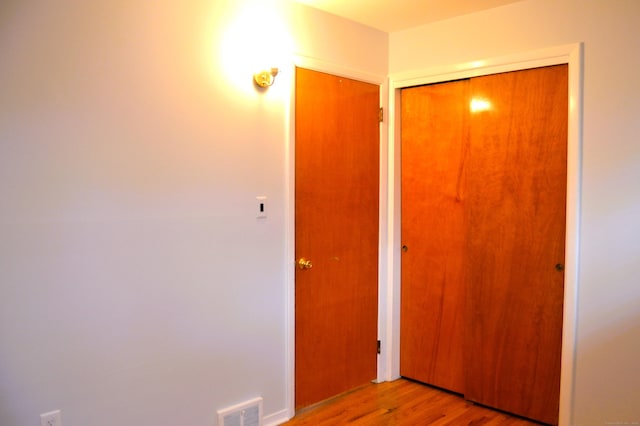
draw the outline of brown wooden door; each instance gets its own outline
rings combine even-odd
[[[400,371],[401,375],[460,393],[464,391],[464,299],[463,258],[465,246],[464,223],[462,173],[466,156],[465,151],[468,141],[468,107],[464,101],[468,96],[468,80],[417,87],[402,91],[401,124],[402,128],[401,229],[403,247],[402,264]]]
[[[408,251],[403,254],[401,366],[419,365],[421,376],[415,378],[462,393],[470,400],[548,423],[558,423],[562,320],[566,182],[567,104],[567,65],[563,65],[473,78],[469,80],[402,90],[403,134],[402,177],[402,237]],[[439,369],[451,369],[463,377],[461,388],[436,381],[450,373]],[[416,120],[437,120],[443,126],[432,124],[428,127],[404,119],[420,109],[431,112],[415,114]],[[462,355],[451,348],[452,341],[459,342],[463,333]],[[463,111],[456,110],[454,96],[459,96]],[[487,107],[471,112],[471,102]],[[412,96],[425,89],[432,95]],[[419,107],[404,102],[429,103]],[[420,199],[421,191],[431,200]],[[421,166],[412,166],[413,161],[423,162]],[[464,130],[449,128],[464,125]]]
[[[491,101],[492,109],[470,115],[470,150],[467,171],[467,209],[468,259],[465,272],[468,278],[467,301],[467,346],[474,349],[467,356],[468,371],[465,394],[468,399],[548,423],[558,423],[564,274],[555,267],[564,263],[566,186],[568,86],[567,65],[485,76],[471,80],[471,96]]]
[[[310,269],[296,268],[295,323],[295,408],[307,406],[375,379],[377,362],[378,215],[379,182],[379,86],[305,69],[298,68],[296,72],[295,129],[295,231],[296,259],[306,258],[313,263]]]

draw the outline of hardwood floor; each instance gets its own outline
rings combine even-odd
[[[480,426],[530,426],[539,424],[480,406],[464,400],[461,396],[404,379],[394,381],[377,384],[368,384],[336,397],[299,411],[291,421],[283,424],[288,426],[307,425],[339,425],[346,424],[375,426],[379,425]]]

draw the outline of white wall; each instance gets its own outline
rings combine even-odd
[[[576,374],[572,424],[579,426],[640,422],[640,370],[637,363],[640,358],[640,229],[640,142],[640,83],[637,76],[640,65],[640,2],[633,0],[526,0],[514,4],[390,34],[390,73],[399,73],[496,57],[569,43],[584,42],[584,97],[580,251]]]
[[[250,1],[46,0],[11,0],[0,3],[0,426],[39,425],[39,413],[62,408],[64,426],[215,425],[215,410],[262,394],[266,412],[272,419],[287,414],[286,270],[292,259],[286,259],[286,198],[287,106],[290,99],[290,51],[347,67],[386,75],[388,35],[299,5],[272,4],[275,14],[259,35],[233,27]],[[247,61],[273,44],[272,39],[291,38],[275,56],[282,71],[275,85],[267,91],[254,90]],[[257,195],[268,195],[267,220],[255,219]],[[246,45],[247,39],[256,41],[257,48]]]

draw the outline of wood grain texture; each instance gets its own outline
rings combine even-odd
[[[465,270],[468,281],[466,343],[468,348],[465,396],[474,401],[555,425],[558,419],[564,273],[556,271],[555,265],[564,262],[567,138],[567,65],[549,67],[475,78],[471,80],[471,96],[491,101],[491,110],[470,114],[470,150],[467,171],[466,212],[468,261]]]
[[[468,142],[468,80],[403,89],[401,97],[402,119],[401,239],[407,250],[402,256],[401,326],[400,363],[401,375],[460,393],[464,391],[464,288],[463,265],[465,245],[464,207],[462,203],[464,166]]]
[[[340,425],[347,424],[373,426],[387,425],[400,426],[414,426],[418,425],[445,426],[532,426],[536,423],[470,403],[457,395],[411,381],[401,379],[396,381],[377,384],[369,384],[350,392],[308,408],[297,413],[291,421],[283,424],[287,426],[318,425]]]
[[[313,261],[313,268],[306,270],[296,269],[295,321],[296,355],[295,365],[296,407],[303,407],[361,385],[376,377],[378,256],[379,138],[379,86],[299,68],[296,72],[295,191],[296,260],[303,257]]]
[[[564,263],[567,118],[567,65],[560,65],[402,90],[402,242],[409,249],[402,256],[401,325],[401,375],[462,393],[470,400],[552,424],[558,421],[563,289],[564,275],[554,267]],[[488,109],[472,112],[469,105],[472,99],[487,102]]]

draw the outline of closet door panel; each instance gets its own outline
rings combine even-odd
[[[467,281],[466,296],[466,370],[465,397],[483,404],[552,424],[558,422],[563,295],[563,275],[565,227],[567,115],[567,65],[556,66],[480,77],[470,80],[470,94],[479,109],[469,115],[470,139],[465,205],[466,249],[464,272]]]
[[[466,153],[468,108],[468,80],[410,88],[402,90],[402,178],[401,182],[402,214],[401,235],[403,247],[402,262],[400,372],[403,376],[461,393],[464,389],[464,295],[463,258],[465,231],[463,205],[463,172]]]

